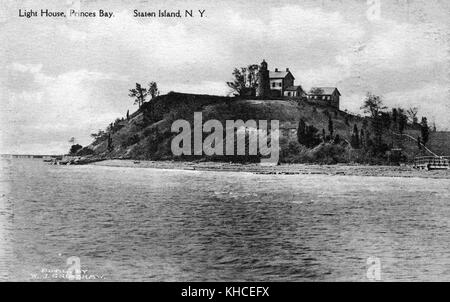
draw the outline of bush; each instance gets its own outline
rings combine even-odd
[[[296,140],[290,140],[284,137],[280,138],[280,162],[285,163],[307,163],[312,161],[309,154],[309,149],[302,145]]]
[[[121,146],[125,148],[129,146],[133,145],[139,142],[140,138],[138,134],[135,134],[130,136],[124,141],[122,141]]]
[[[322,143],[314,148],[310,149],[293,140],[289,140],[283,137],[280,141],[280,161],[284,163],[304,163],[327,164],[334,164],[346,162],[348,157],[347,150],[345,147],[331,143]]]
[[[334,164],[346,162],[346,148],[340,145],[334,144],[325,143],[320,145],[312,150],[311,150],[313,162],[321,164]]]
[[[94,154],[94,150],[93,150],[88,147],[85,147],[81,149],[77,152],[77,155],[81,156],[85,156]]]
[[[74,155],[80,150],[83,148],[81,145],[77,144],[73,145],[72,145],[69,152],[70,155]]]

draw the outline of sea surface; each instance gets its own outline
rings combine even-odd
[[[65,273],[79,263],[82,279],[113,281],[426,281],[438,280],[450,281],[450,180],[441,179],[310,175],[259,175],[237,172],[208,172],[96,166],[53,166],[36,159],[1,159],[0,179],[0,279],[15,281],[66,281]]]

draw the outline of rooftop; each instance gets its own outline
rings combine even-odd
[[[294,86],[291,86],[286,88],[285,91],[296,91],[300,88],[302,90],[303,90],[301,86],[302,85],[298,85]]]
[[[331,95],[333,94],[335,90],[337,90],[339,95],[340,95],[340,93],[337,89],[336,87],[312,87],[309,92],[309,94],[314,95]]]
[[[280,71],[276,70],[274,71],[269,71],[269,78],[273,79],[274,78],[285,78],[288,74],[291,74],[291,76],[293,75],[289,72],[291,71]]]

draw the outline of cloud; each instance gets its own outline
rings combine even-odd
[[[10,72],[28,73],[33,75],[34,82],[38,85],[36,90],[18,92],[8,90],[2,107],[3,149],[10,147],[4,143],[12,142],[16,144],[34,144],[34,146],[41,144],[42,152],[50,152],[48,145],[53,139],[58,138],[60,143],[66,144],[66,136],[86,137],[86,133],[103,127],[120,114],[102,96],[102,91],[97,90],[95,86],[104,81],[108,82],[111,88],[117,82],[127,80],[122,76],[87,70],[72,71],[55,76],[46,75],[42,70],[43,64],[32,65],[15,62],[10,65]]]
[[[140,55],[141,59],[148,60],[149,64],[154,64],[168,68],[176,68],[186,63],[192,64],[197,62],[201,62],[212,54],[219,56],[222,52],[220,48],[220,43],[213,37],[204,37],[196,32],[189,30],[188,26],[184,23],[165,23],[156,19],[151,22],[141,22],[130,14],[130,11],[117,12],[115,17],[109,22],[104,22],[98,19],[90,23],[87,30],[87,39],[97,39],[100,37],[113,39],[123,47],[127,48],[131,48]],[[79,33],[76,35],[83,35]]]
[[[342,107],[353,112],[358,112],[367,91],[384,96],[386,104],[391,107],[396,106],[409,107],[416,106],[420,108],[422,114],[436,121],[439,128],[444,129],[450,129],[450,120],[444,112],[448,112],[449,106],[447,100],[449,95],[448,74],[445,66],[448,66],[448,43],[445,37],[445,31],[440,24],[424,23],[415,24],[386,20],[380,20],[370,28],[365,36],[357,43],[349,47],[343,47],[335,57],[334,63],[303,70],[301,73],[307,84],[316,82],[320,85],[336,85],[342,93]]]
[[[443,84],[438,84],[430,83],[413,89],[393,91],[382,95],[383,101],[389,108],[401,107],[406,109],[416,107],[419,109],[419,117],[423,116],[428,118],[428,121],[435,122],[437,127],[441,130],[450,130],[450,118],[447,113],[450,112],[450,106],[447,101],[448,89],[447,85]],[[346,95],[343,109],[346,109],[351,112],[361,114],[362,112],[360,108],[366,95],[363,92]],[[433,106],[429,105],[433,102]]]
[[[229,30],[239,32],[247,38],[251,37],[259,39],[266,39],[268,43],[273,42],[280,42],[285,45],[294,43],[294,45],[307,45],[319,41],[336,41],[345,43],[359,39],[364,35],[364,31],[361,26],[347,21],[340,12],[327,12],[320,8],[304,8],[298,5],[286,5],[279,7],[272,7],[268,15],[267,21],[263,20],[258,14],[257,17],[245,16],[230,10],[225,14],[231,16],[229,19],[222,19],[223,27],[227,27]]]
[[[444,35],[445,30],[442,26],[434,24],[426,23],[413,24],[409,23],[404,23],[388,20],[384,20],[375,24],[366,38],[354,47],[346,49],[344,47],[336,58],[338,64],[362,73],[361,66],[368,70],[380,70],[392,72],[406,68],[421,68],[434,65],[432,64],[447,62],[448,54],[447,41]]]
[[[28,72],[32,74],[39,74],[42,68],[42,64],[23,64],[15,62],[11,64],[11,70],[15,71],[24,72]]]
[[[312,68],[304,70],[300,70],[299,73],[301,76],[300,81],[304,89],[308,90],[312,87],[317,86],[339,86],[338,84],[341,80],[345,78],[345,71],[342,67],[336,66],[320,66],[316,68]]]
[[[450,130],[450,118],[448,114],[450,111],[450,106],[448,102],[448,85],[443,85],[430,83],[412,90],[391,92],[385,95],[386,103],[393,107],[398,106],[405,108],[416,107],[419,109],[419,116],[423,116],[427,117],[429,121],[435,121],[438,128],[443,129]],[[434,104],[431,107],[430,104]]]
[[[142,69],[147,69],[147,73],[161,78],[162,82],[169,74],[177,83],[185,76],[208,77],[213,81],[220,79],[225,82],[224,76],[230,73],[235,64],[246,64],[259,62],[264,57],[274,63],[290,62],[291,67],[316,65],[325,59],[332,61],[339,48],[351,46],[364,35],[364,30],[360,25],[349,22],[338,12],[327,12],[320,8],[303,8],[297,5],[287,5],[270,9],[267,18],[262,18],[260,13],[250,17],[229,7],[225,12],[214,12],[213,16],[205,21],[169,22],[158,19],[142,19],[133,17],[129,10],[117,12],[115,18],[106,22],[100,19],[95,19],[80,26],[78,22],[60,27],[59,34],[68,40],[104,49],[112,47],[121,49],[121,53],[112,53],[119,62],[125,60],[124,55],[132,56],[136,61],[143,63]],[[198,80],[205,81],[206,77]],[[310,60],[313,53],[314,59]]]
[[[300,43],[308,45],[318,40],[331,41],[345,43],[351,42],[359,39],[364,35],[364,31],[361,26],[352,23],[348,21],[338,12],[327,12],[320,8],[311,8],[307,9],[296,5],[290,5],[272,9],[271,14],[271,19],[269,25],[266,29],[267,33],[273,35],[273,38],[282,41],[290,41],[287,39],[298,39]]]

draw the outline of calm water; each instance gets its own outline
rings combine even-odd
[[[45,270],[66,269],[66,258],[73,256],[79,257],[82,270],[87,270],[87,275],[103,275],[103,280],[172,281],[304,281],[329,281],[344,280],[367,281],[367,257],[380,258],[382,280],[450,280],[450,180],[307,175],[281,176],[220,172],[203,172],[91,166],[50,166],[39,160],[1,160],[0,239],[0,279],[30,281],[43,276]]]

